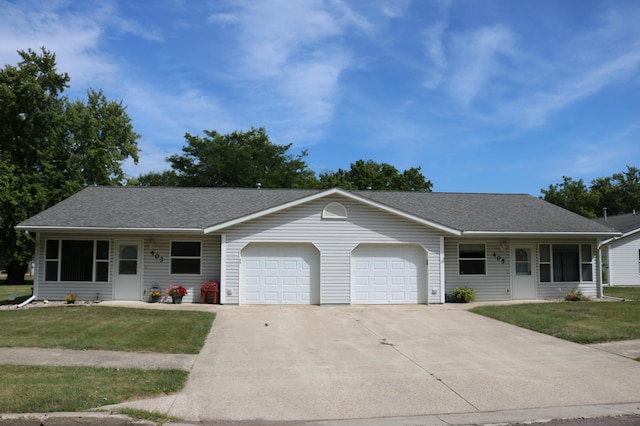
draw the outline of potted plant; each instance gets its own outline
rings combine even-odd
[[[207,281],[201,286],[200,299],[200,303],[211,303],[215,304],[218,303],[218,299],[219,283],[216,281]]]
[[[67,303],[68,304],[74,304],[78,297],[78,294],[76,293],[69,293],[69,294],[65,296],[65,300]]]
[[[171,297],[172,299],[172,303],[175,304],[180,304],[182,303],[182,299],[185,295],[189,294],[188,293],[186,288],[182,286],[170,285],[170,286],[167,290],[167,295]]]
[[[151,302],[153,303],[157,303],[160,299],[162,295],[161,291],[155,290],[150,293]]]

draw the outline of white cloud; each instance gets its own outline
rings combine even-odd
[[[209,16],[207,19],[208,22],[213,23],[230,24],[237,23],[239,20],[237,16],[233,14],[229,13],[217,13]]]
[[[388,18],[396,19],[404,15],[406,11],[409,7],[411,3],[411,0],[393,0],[389,1],[385,0],[380,3],[380,8],[384,16]]]
[[[352,66],[351,53],[344,46],[342,38],[348,30],[371,31],[372,25],[342,0],[252,0],[239,3],[239,7],[229,12],[214,14],[214,21],[225,23],[231,20],[237,25],[234,29],[240,55],[239,64],[234,68],[236,84],[250,87],[259,99],[269,99],[270,108],[278,107],[277,111],[270,111],[269,116],[275,121],[284,121],[299,128],[299,132],[307,135],[316,134],[312,127],[326,123],[331,119],[335,105],[339,99],[339,84],[341,74]]]
[[[116,66],[95,52],[97,45],[102,34],[102,30],[99,24],[93,19],[66,13],[62,14],[57,11],[53,3],[50,8],[36,8],[27,2],[19,5],[8,3],[2,3],[0,18],[0,60],[5,64],[14,64],[18,62],[19,58],[16,51],[29,49],[38,50],[43,46],[56,54],[58,69],[68,73],[72,79],[71,83],[74,87],[85,86],[91,81],[107,79],[116,72]]]
[[[501,25],[489,26],[479,30],[461,34],[454,36],[451,42],[453,51],[450,59],[452,66],[450,77],[448,81],[449,89],[453,97],[461,104],[467,106],[480,94],[493,79],[502,73],[502,67],[501,58],[515,55],[515,36],[510,30]]]
[[[448,25],[445,21],[441,21],[422,31],[423,44],[425,47],[427,57],[431,65],[427,71],[428,75],[427,79],[426,86],[431,89],[435,88],[441,84],[444,79],[444,75],[448,64],[444,36]]]
[[[631,48],[626,54],[613,58],[609,58],[600,64],[591,64],[591,66],[582,68],[560,78],[555,85],[544,90],[521,98],[508,107],[513,111],[517,111],[522,121],[531,126],[541,125],[547,118],[551,114],[598,92],[608,85],[633,77],[640,67],[640,44],[636,44],[635,48]]]

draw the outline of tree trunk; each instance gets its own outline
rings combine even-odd
[[[6,284],[23,284],[25,281],[25,276],[27,269],[27,265],[17,262],[13,262],[6,265],[7,275]]]

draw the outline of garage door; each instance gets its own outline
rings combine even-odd
[[[366,246],[358,246],[352,253],[352,279],[351,300],[352,304],[401,304],[426,303],[426,276],[425,272],[426,254],[422,248],[415,246]]]
[[[241,303],[248,304],[319,304],[319,255],[317,249],[310,245],[271,245],[253,244],[246,247],[242,252],[242,270]]]

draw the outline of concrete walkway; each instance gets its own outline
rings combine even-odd
[[[142,368],[180,368],[192,371],[186,387],[178,394],[114,405],[166,413],[189,421],[246,420],[299,421],[303,424],[470,424],[529,422],[545,419],[640,414],[640,363],[630,359],[640,352],[640,341],[582,346],[464,312],[470,305],[357,307],[249,307],[200,305],[154,305],[139,303],[116,304],[157,309],[193,309],[218,311],[218,316],[200,355],[137,354],[103,351],[73,351],[53,349],[0,348],[0,363],[56,365],[91,365]]]

